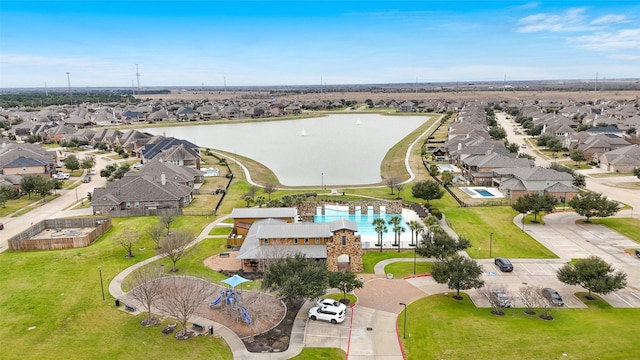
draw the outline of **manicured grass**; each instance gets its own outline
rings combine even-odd
[[[396,262],[385,266],[385,273],[387,274],[392,273],[394,278],[402,278],[414,275],[413,268],[414,270],[414,264],[412,260],[407,262]],[[431,270],[433,263],[431,262],[416,262],[416,275],[429,274]]]
[[[633,218],[593,218],[589,221],[594,224],[600,224],[604,225],[629,238],[639,243],[640,243],[640,232],[637,230],[640,229],[640,220]],[[583,223],[584,225],[588,223]]]
[[[377,263],[384,260],[391,258],[413,258],[413,251],[402,251],[399,253],[396,251],[387,250],[381,252],[372,250],[363,253],[363,273],[374,273],[374,268]]]
[[[491,257],[502,256],[516,258],[556,258],[554,254],[513,223],[513,219],[517,213],[510,207],[502,206],[494,207],[481,207],[452,209],[447,211],[446,216],[447,220],[456,233],[469,239],[473,245],[466,252],[473,258],[489,258],[490,242],[491,244]],[[491,242],[491,232],[493,234]]]
[[[407,309],[407,338],[402,341],[407,359],[484,359],[501,358],[524,359],[549,359],[564,358],[564,354],[570,359],[629,359],[637,357],[637,333],[633,331],[625,331],[620,329],[635,329],[640,318],[640,309],[601,308],[597,300],[592,302],[593,306],[585,309],[556,309],[551,314],[555,319],[547,322],[534,315],[526,315],[523,308],[505,309],[505,316],[492,315],[489,308],[476,308],[465,293],[462,301],[455,300],[449,295],[439,294],[423,298],[410,304]],[[398,328],[401,338],[404,325],[404,317],[402,312],[398,317]]]
[[[335,348],[303,348],[302,352],[297,356],[290,358],[293,360],[341,360],[346,359],[346,354],[343,350]]]
[[[88,248],[66,250],[20,253],[5,252],[0,254],[0,310],[3,325],[0,329],[0,337],[2,341],[2,359],[42,358],[140,359],[157,358],[182,358],[186,352],[192,357],[220,359],[232,359],[231,353],[225,342],[215,337],[200,337],[183,341],[161,334],[161,327],[143,327],[139,325],[142,316],[135,317],[114,308],[114,300],[108,293],[108,284],[115,275],[127,267],[156,254],[151,241],[143,231],[156,222],[158,218],[148,217],[114,219],[114,227]],[[134,248],[134,258],[126,258],[124,249],[114,240],[133,229],[139,230],[140,240]],[[196,217],[179,217],[173,227],[188,226],[193,229],[202,229],[206,220]],[[102,266],[102,274],[106,300],[102,300],[98,266]],[[189,262],[185,259],[185,270]]]
[[[209,235],[213,236],[218,235],[227,235],[231,232],[232,228],[233,227],[225,226],[215,226],[209,233]]]

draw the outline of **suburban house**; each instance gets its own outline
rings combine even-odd
[[[179,209],[189,204],[202,182],[202,172],[191,168],[164,163],[159,160],[147,163],[140,171],[130,171],[120,180],[107,182],[107,186],[103,188],[95,188],[92,196],[91,205],[95,213],[116,215],[123,210],[140,210],[137,212],[132,211],[130,215],[147,215],[147,210],[166,209]]]
[[[462,174],[466,180],[475,185],[492,186],[493,182],[493,170],[501,168],[512,168],[521,167],[525,168],[535,166],[535,161],[525,158],[518,158],[514,156],[508,156],[496,153],[486,155],[470,156],[459,162],[462,169]]]
[[[233,210],[234,228],[228,240],[234,246],[240,246],[237,258],[242,260],[243,269],[257,270],[263,268],[265,262],[297,253],[302,253],[308,258],[325,261],[329,271],[347,270],[356,271],[362,271],[362,246],[359,235],[355,234],[358,230],[357,224],[353,221],[341,219],[326,223],[302,222],[295,221],[298,217],[296,208],[245,208]]]
[[[138,157],[141,158],[143,163],[156,157],[156,156],[167,155],[162,153],[168,151],[175,146],[179,145],[183,145],[182,149],[188,149],[180,153],[185,156],[180,160],[175,153],[170,161],[175,164],[180,165],[179,163],[185,163],[182,165],[193,167],[199,170],[200,164],[199,147],[196,145],[188,141],[179,139],[172,137],[156,137],[145,144],[138,152]]]
[[[578,193],[578,189],[573,186],[573,176],[567,173],[540,167],[520,167],[516,168],[503,168],[494,170],[494,183],[504,195],[512,200],[516,200],[520,197],[525,195],[534,193],[541,194],[547,193],[552,195],[560,202],[565,202],[571,199]]]
[[[35,174],[49,177],[52,171],[54,171],[57,159],[55,151],[47,151],[40,146],[27,143],[19,143],[11,141],[5,141],[0,144],[0,174],[5,175],[30,175]]]
[[[599,158],[600,168],[608,171],[628,173],[639,167],[640,169],[640,146],[637,144],[633,144],[602,154]]]

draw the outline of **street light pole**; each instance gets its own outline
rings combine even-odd
[[[406,339],[406,333],[407,315],[407,304],[402,302],[398,304],[405,306],[404,307],[404,316],[403,333],[403,339]]]
[[[490,236],[490,252],[489,254],[491,259],[492,255],[492,238],[493,234],[491,231]]]
[[[416,260],[417,244],[417,240],[415,244],[414,242],[414,261],[413,272],[415,276],[416,274]]]
[[[98,267],[99,271],[100,281],[102,296],[102,300],[105,300],[104,289],[103,285],[102,270],[101,272],[102,266],[100,266]]]

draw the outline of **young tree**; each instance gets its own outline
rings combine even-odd
[[[428,170],[430,175],[435,176],[437,176],[439,173],[439,168],[434,164],[433,164],[429,166]]]
[[[362,282],[358,279],[357,280],[356,274],[350,271],[344,272],[328,272],[328,281],[329,287],[338,289],[343,292],[343,303],[345,303],[347,293],[359,288],[363,286]]]
[[[147,234],[155,244],[155,249],[160,249],[160,243],[163,238],[165,235],[165,227],[160,223],[156,223],[147,230]]]
[[[399,235],[401,231],[400,229],[402,220],[401,216],[395,215],[388,220],[388,225],[390,225],[392,230],[394,234],[394,245],[397,246],[399,245],[398,242]],[[401,230],[404,231],[404,228]]]
[[[635,176],[640,179],[640,168],[634,168],[633,172],[634,176]]]
[[[142,304],[147,309],[147,318],[141,322],[141,325],[146,326],[157,324],[157,319],[152,317],[151,308],[160,297],[162,294],[162,288],[160,282],[160,278],[163,276],[158,266],[145,266],[133,272],[131,277],[127,278],[128,286],[132,289],[129,293],[134,299]]]
[[[406,223],[408,224],[412,236],[411,245],[416,246],[416,244],[413,239],[417,239],[422,231],[424,231],[424,227],[423,224],[416,220],[411,220]]]
[[[195,314],[197,310],[206,300],[214,295],[214,289],[208,281],[189,276],[171,276],[160,279],[161,293],[161,297],[157,303],[158,309],[172,317],[176,318],[181,325],[182,330],[175,334],[177,339],[186,339],[190,337],[190,333],[186,326],[189,318]]]
[[[512,298],[506,291],[504,287],[500,286],[490,286],[483,289],[479,292],[488,298],[492,310],[492,314],[497,315],[504,315],[504,301],[511,303]],[[495,292],[503,293],[507,295],[507,299],[502,299],[498,297],[493,294],[491,294]]]
[[[6,207],[6,201],[17,198],[18,194],[18,192],[11,186],[4,184],[0,184],[0,206],[4,208]]]
[[[58,181],[54,179],[50,179],[46,180],[45,178],[38,176],[38,178],[36,181],[35,186],[35,192],[40,195],[45,202],[46,202],[46,196],[50,195],[52,190],[54,189]]]
[[[538,286],[524,286],[519,289],[518,295],[520,300],[526,308],[525,313],[531,315],[535,314],[534,308],[539,305],[543,298],[541,294],[541,288]]]
[[[89,157],[86,157],[82,160],[81,167],[86,170],[93,168],[95,165],[95,159],[91,156],[87,156]]]
[[[444,191],[437,182],[430,180],[426,180],[424,181],[419,181],[414,184],[412,188],[412,194],[414,197],[426,200],[428,205],[430,204],[430,200],[439,199],[444,195]]]
[[[562,150],[562,144],[560,140],[554,137],[548,140],[546,145],[548,150],[552,151],[552,156],[556,157],[558,152]]]
[[[257,191],[261,188],[255,185],[251,185],[248,190],[246,195],[251,197],[252,201],[253,201],[257,192]]]
[[[396,187],[396,186],[399,182],[398,178],[394,177],[391,177],[384,182],[391,191],[391,195],[394,195],[394,191]]]
[[[255,202],[260,208],[267,203],[267,199],[263,196],[258,196],[255,201]]]
[[[243,197],[244,202],[245,201],[247,209],[249,207],[250,207],[253,201],[253,197],[251,195],[247,194]]]
[[[441,175],[441,181],[443,182],[444,186],[449,186],[451,185],[453,180],[453,176],[452,172],[447,170],[448,171],[443,171]]]
[[[22,192],[27,193],[29,201],[31,199],[31,195],[36,189],[37,184],[40,180],[40,176],[36,175],[26,175],[24,176],[23,176],[20,182],[20,188]]]
[[[188,253],[188,245],[195,239],[195,235],[188,229],[178,229],[165,237],[160,243],[160,252],[170,259],[173,266],[170,272],[177,272],[176,263]]]
[[[586,186],[586,180],[585,175],[579,173],[575,173],[574,175],[574,179],[572,183],[572,185],[576,186],[577,187],[582,187]]]
[[[139,241],[139,236],[135,233],[129,232],[125,232],[118,238],[115,239],[116,243],[123,247],[126,251],[127,253],[126,258],[130,258],[134,257],[132,250],[133,246]]]
[[[416,252],[422,256],[435,258],[439,260],[442,260],[455,255],[459,251],[465,250],[471,246],[471,244],[469,240],[463,237],[461,237],[457,240],[453,238],[443,231],[439,232],[433,232],[431,231],[422,235],[422,239],[417,245]]]
[[[537,222],[537,216],[539,212],[549,213],[549,212],[553,211],[556,201],[552,195],[548,194],[539,195],[537,192],[532,194],[527,194],[517,199],[516,203],[512,204],[512,208],[520,213],[525,214],[523,213],[532,212],[534,215],[534,221],[532,222]]]
[[[474,288],[480,288],[484,286],[484,282],[481,278],[482,272],[482,267],[474,260],[457,255],[454,255],[453,257],[434,263],[431,271],[432,277],[438,284],[446,284],[450,289],[458,291],[454,299],[461,300],[460,290],[466,290]]]
[[[572,264],[567,264],[557,271],[557,278],[562,282],[571,285],[579,285],[588,290],[588,298],[593,300],[592,292],[607,294],[617,290],[625,288],[627,284],[626,279],[627,275],[620,271],[616,271],[607,263],[603,260],[594,256],[584,259],[580,259]]]
[[[583,151],[577,150],[573,150],[575,151],[571,151],[570,155],[571,161],[572,159],[575,163],[577,167],[578,166],[580,162],[586,161],[586,158]]]
[[[271,201],[271,194],[275,192],[276,190],[276,188],[274,184],[272,183],[266,183],[263,188],[263,191],[268,194],[268,201]]]
[[[381,253],[382,251],[383,244],[382,241],[383,237],[383,233],[386,233],[388,230],[385,220],[381,218],[377,218],[373,220],[372,224],[374,228],[374,230],[378,235],[378,243],[380,251]]]
[[[400,199],[401,197],[401,192],[404,188],[405,184],[399,182],[394,186],[397,191],[397,194],[396,199]]]
[[[509,153],[518,153],[519,149],[519,147],[517,143],[509,143],[506,147]]]
[[[166,228],[166,234],[169,235],[171,230],[171,226],[174,221],[176,220],[176,216],[172,214],[165,214],[160,217],[160,224],[162,224],[163,228]]]
[[[73,155],[68,155],[63,162],[66,169],[70,170],[70,172],[72,172],[80,168],[80,163],[78,159],[75,155],[71,154]]]
[[[586,217],[586,221],[589,222],[591,217],[608,217],[613,215],[618,212],[620,208],[617,202],[608,200],[607,197],[595,192],[587,192],[578,194],[567,203],[571,206],[577,214]]]
[[[268,267],[264,275],[262,286],[263,290],[272,291],[278,294],[279,298],[288,303],[291,303],[305,299],[314,299],[323,295],[326,291],[328,283],[328,272],[325,263],[316,261],[313,259],[306,258],[301,252],[294,255],[278,259]]]

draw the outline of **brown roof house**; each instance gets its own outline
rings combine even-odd
[[[626,173],[631,172],[635,169],[640,167],[640,146],[637,144],[633,144],[602,154],[599,158],[600,164],[600,168],[615,172],[621,172]]]
[[[517,168],[504,168],[494,170],[494,182],[505,196],[513,200],[517,200],[518,198],[527,194],[538,193],[547,193],[552,195],[560,202],[565,202],[571,199],[578,193],[578,189],[573,186],[573,176],[567,173],[540,167],[519,167]]]
[[[232,215],[234,223],[243,224],[240,228],[247,235],[243,235],[237,258],[242,260],[243,268],[249,267],[254,270],[262,269],[266,261],[299,253],[306,257],[326,262],[329,271],[336,271],[346,269],[357,272],[363,270],[362,259],[362,245],[358,234],[358,225],[353,221],[342,219],[326,223],[296,222],[297,214],[297,208],[247,208],[233,210]],[[231,232],[238,237],[238,231]]]

